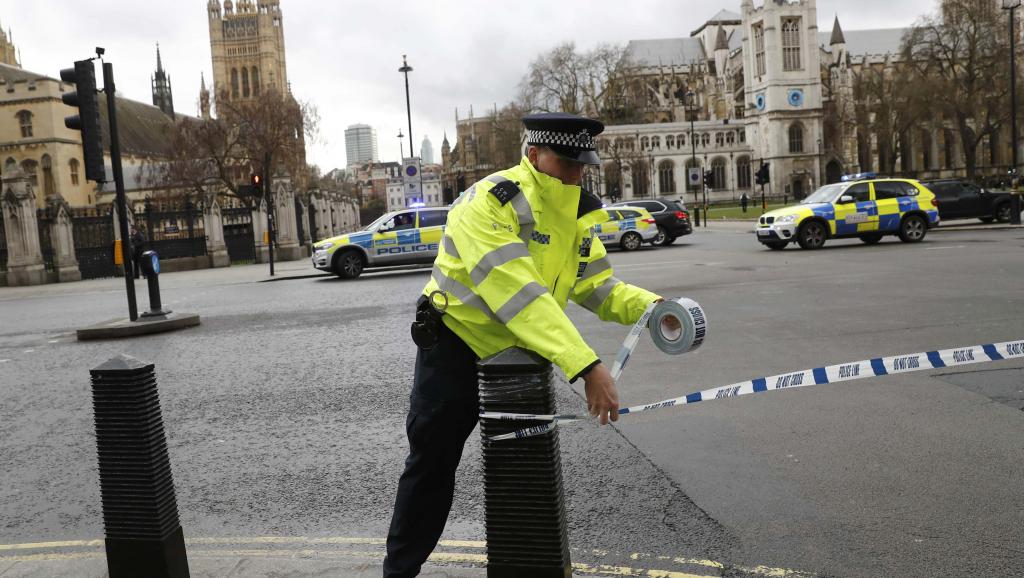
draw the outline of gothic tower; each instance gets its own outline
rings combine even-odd
[[[230,0],[224,0],[222,8],[219,0],[208,0],[208,16],[214,80],[214,99],[238,100],[257,97],[261,92],[272,89],[281,92],[289,92],[286,67],[282,12],[278,0],[238,0],[237,5]]]
[[[174,117],[174,109],[170,77],[165,72],[162,66],[162,62],[159,47],[157,43],[157,68],[154,75],[151,79],[152,97],[153,105],[156,106],[173,119]]]
[[[13,37],[9,28],[6,34],[0,26],[0,63],[6,64],[14,67],[21,68],[16,48],[13,43]]]
[[[200,114],[201,118],[209,120],[211,118],[210,97],[210,93],[205,84],[205,76],[201,72],[201,85],[199,98],[200,110]]]
[[[742,5],[744,70],[747,128],[747,137],[753,149],[755,158],[769,163],[771,184],[774,193],[789,193],[790,198],[802,198],[822,183],[821,151],[822,125],[821,59],[818,38],[816,0],[765,0],[762,6],[755,8],[751,0],[743,0]]]

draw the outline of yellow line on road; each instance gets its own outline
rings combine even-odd
[[[185,540],[188,546],[268,545],[359,545],[382,546],[387,542],[381,538],[288,536],[201,537]],[[371,559],[381,559],[381,551],[328,551],[309,548],[268,549],[227,549],[215,548],[189,550],[189,555],[220,557],[269,557],[348,558],[359,557]],[[611,565],[574,563],[573,567],[577,572],[598,575],[631,576],[645,576],[649,578],[707,578],[706,576],[676,571]],[[0,552],[74,548],[103,548],[104,540],[69,540],[12,544],[0,544]],[[48,553],[9,556],[0,554],[0,561],[13,562],[54,561],[100,557],[105,554],[101,549],[92,552]],[[702,566],[722,570],[726,565],[714,560],[633,553],[628,555],[631,560],[642,562],[649,560],[655,564],[667,562],[678,564]],[[487,558],[485,553],[445,552],[432,553],[429,559],[436,562],[486,564]],[[793,570],[758,565],[754,567],[734,567],[744,572],[771,578],[806,578],[809,574]],[[484,550],[487,542],[475,540],[440,540],[439,547]],[[602,550],[589,550],[591,554],[601,557],[609,556],[609,552]]]

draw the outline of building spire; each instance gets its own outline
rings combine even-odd
[[[156,43],[157,66],[157,73],[163,73],[162,61],[159,46],[159,42]]]
[[[838,19],[838,15],[835,16],[833,29],[831,35],[830,42],[830,46],[838,44],[845,44],[845,38],[843,33]]]

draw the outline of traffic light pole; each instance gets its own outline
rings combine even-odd
[[[275,276],[274,263],[275,223],[275,206],[272,193],[272,178],[270,174],[270,154],[266,153],[263,160],[263,176],[264,196],[267,201],[268,215],[268,242],[269,272],[270,276]]]
[[[110,149],[112,170],[116,191],[116,201],[121,241],[122,259],[128,300],[130,321],[138,320],[138,315],[134,282],[133,266],[130,250],[130,238],[128,228],[127,207],[122,168],[116,111],[115,86],[111,63],[103,63],[104,92],[106,96],[110,134]]]

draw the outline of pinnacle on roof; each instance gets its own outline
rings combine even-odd
[[[833,28],[831,35],[830,42],[830,46],[838,44],[845,44],[845,38],[843,33],[838,19],[838,15],[836,15]]]

